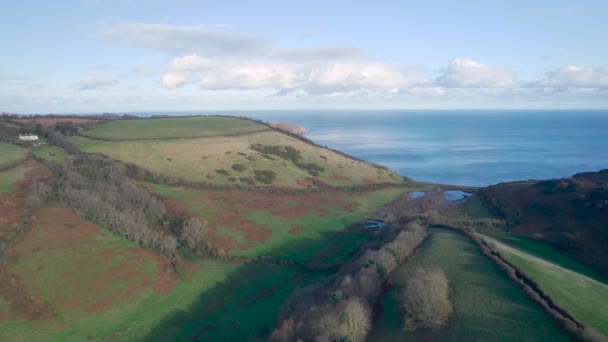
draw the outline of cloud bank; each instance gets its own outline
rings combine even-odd
[[[505,101],[514,100],[597,98],[605,99],[608,86],[608,66],[586,67],[570,65],[546,72],[539,80],[521,81],[514,71],[504,67],[491,65],[465,57],[455,58],[435,72],[417,72],[416,68],[371,58],[363,48],[337,45],[296,47],[282,46],[265,37],[240,32],[234,27],[226,25],[178,25],[139,23],[120,23],[103,30],[103,36],[136,48],[159,51],[172,59],[159,77],[161,87],[174,90],[182,87],[195,88],[212,92],[235,91],[257,93],[264,92],[264,96],[279,97],[291,96],[304,97],[346,98],[351,97],[439,99],[493,99]],[[116,80],[98,75],[84,75],[80,83],[82,89],[97,89],[119,84]]]

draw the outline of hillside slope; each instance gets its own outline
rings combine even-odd
[[[593,267],[605,275],[608,275],[608,251],[605,247],[608,243],[608,185],[608,169],[597,172],[580,173],[569,178],[540,181],[531,181],[502,183],[480,190],[478,194],[485,206],[495,214],[507,220],[509,230],[514,233],[548,243],[567,255],[583,263]]]
[[[84,152],[102,154],[127,163],[132,163],[155,173],[189,182],[219,185],[268,186],[302,189],[335,186],[367,185],[381,183],[403,184],[403,178],[387,168],[358,160],[272,129],[268,126],[245,119],[209,116],[161,119],[121,120],[97,125],[91,130],[84,131],[74,140]]]

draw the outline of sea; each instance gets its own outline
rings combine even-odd
[[[317,143],[349,154],[361,159],[387,166],[407,177],[420,181],[473,186],[485,186],[508,181],[569,177],[576,173],[608,168],[608,110],[332,110],[322,111],[291,110],[283,111],[178,112],[164,114],[173,115],[216,114],[230,114],[271,121],[285,121],[305,127],[309,132],[306,136]],[[140,115],[162,114],[164,113],[134,113]]]

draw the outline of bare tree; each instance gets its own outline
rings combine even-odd
[[[436,267],[431,269],[419,268],[408,282],[407,286],[403,292],[401,298],[401,302],[405,311],[404,326],[404,330],[413,331],[420,329],[434,328],[435,329],[440,327],[447,322],[452,311],[452,305],[448,298],[449,286],[448,280],[443,271]]]
[[[206,221],[198,217],[192,217],[184,222],[180,239],[185,243],[187,247],[191,249],[199,252],[207,247],[207,243],[209,232],[208,225]]]
[[[340,327],[341,337],[345,338],[349,341],[355,342],[360,341],[364,341],[371,327],[371,310],[367,302],[363,299],[359,297],[351,297],[343,303],[343,308],[340,317],[341,326]]]

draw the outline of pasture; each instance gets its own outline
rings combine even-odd
[[[114,340],[136,340],[143,339],[156,341],[179,340],[195,338],[204,339],[212,336],[216,340],[246,340],[254,337],[263,338],[275,327],[279,308],[296,287],[304,287],[327,276],[324,272],[312,272],[296,265],[292,266],[271,262],[248,262],[201,258],[184,260],[184,274],[178,275],[164,271],[165,258],[149,250],[144,249],[76,216],[70,209],[59,207],[46,207],[39,210],[31,230],[10,249],[10,259],[0,278],[0,288],[5,296],[0,301],[0,329],[3,340],[12,341],[33,340],[58,341],[75,341],[105,339]],[[302,241],[294,242],[294,247],[306,248]]]
[[[350,159],[331,151],[319,148],[275,131],[257,133],[231,137],[217,137],[185,139],[133,141],[102,141],[79,137],[73,139],[85,153],[100,153],[121,161],[132,163],[156,173],[193,182],[217,184],[272,186],[299,188],[315,187],[315,182],[335,186],[378,183],[403,183],[402,177],[390,170],[364,162]],[[273,171],[277,177],[269,184],[256,180],[256,171]],[[294,162],[295,158],[289,159],[284,154],[286,146],[293,148],[300,157]],[[281,155],[263,152],[271,147]]]
[[[64,162],[67,158],[67,153],[61,148],[51,145],[47,145],[49,146],[45,146],[32,149],[32,153],[38,157],[49,161],[58,162]]]
[[[465,236],[450,230],[431,228],[429,238],[423,244],[420,251],[407,262],[399,266],[391,278],[391,289],[382,300],[382,315],[375,323],[369,340],[388,341],[428,340],[453,341],[565,341],[569,340],[542,308],[528,298],[522,290],[487,258],[481,252],[476,245]],[[407,284],[407,280],[417,268],[422,266],[427,267],[438,266],[443,269],[450,283],[450,298],[454,310],[447,326],[437,331],[425,331],[417,333],[406,332],[402,330],[404,315],[397,301],[397,296]]]
[[[21,165],[2,172],[0,172],[0,194],[9,192],[14,189],[14,186],[25,179],[26,173],[34,168],[32,165]]]
[[[608,284],[608,279],[595,271],[594,269],[575,260],[563,254],[553,247],[546,243],[523,237],[511,235],[500,235],[493,237],[510,246],[537,257],[545,260],[562,267],[604,283],[604,284]]]
[[[107,140],[129,140],[152,139],[172,139],[238,135],[269,130],[269,128],[249,120],[234,118],[214,116],[198,116],[194,117],[165,118],[151,119],[125,120],[116,120],[96,125],[90,130],[83,131],[81,134],[89,137]]]
[[[507,260],[520,267],[539,284],[542,289],[559,305],[565,309],[577,319],[591,326],[604,335],[608,336],[608,312],[603,304],[608,302],[608,285],[604,283],[558,265],[546,259],[531,254],[525,251],[510,246],[497,240],[484,235],[480,235],[485,239],[495,244],[496,248]]]
[[[2,270],[1,293],[6,294],[4,305],[0,305],[0,329],[4,340],[50,340],[55,341],[96,339],[110,337],[122,340],[130,340],[140,337],[155,326],[167,315],[187,308],[202,291],[212,287],[237,268],[239,264],[209,260],[200,260],[187,264],[188,274],[181,278],[162,270],[168,261],[151,251],[144,249],[76,216],[70,209],[58,207],[52,208],[47,207],[38,211],[32,229],[9,250],[9,264]]]
[[[26,158],[27,152],[21,146],[13,144],[6,143],[4,142],[0,142],[0,169],[8,167],[13,165],[21,161]]]
[[[165,198],[171,211],[190,216],[199,216],[206,219],[214,232],[214,243],[227,254],[250,257],[267,256],[279,257],[298,262],[308,262],[313,255],[324,249],[333,250],[327,261],[338,262],[345,260],[348,256],[348,252],[357,247],[358,243],[368,238],[366,232],[360,228],[344,231],[346,227],[364,219],[369,212],[385,203],[395,199],[408,191],[400,188],[387,189],[360,193],[320,193],[301,195],[281,195],[233,190],[225,191],[200,190],[161,186],[149,184],[152,190]],[[300,240],[314,242],[307,248],[294,247],[293,243]],[[338,234],[332,238],[326,238],[333,233]]]

